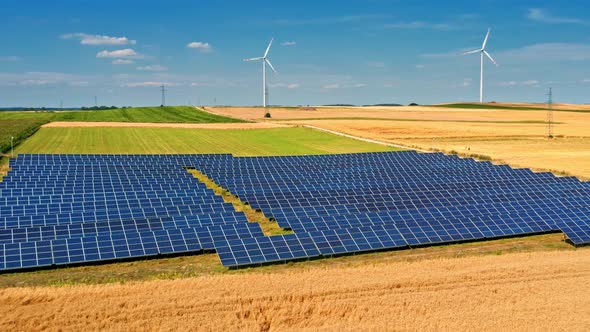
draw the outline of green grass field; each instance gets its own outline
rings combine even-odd
[[[293,155],[393,151],[395,148],[360,141],[305,128],[289,128],[242,130],[213,130],[173,128],[81,128],[42,128],[17,148],[15,153],[66,153],[143,154],[202,153],[231,153],[242,156],[253,155]]]
[[[245,122],[245,121],[212,114],[194,108],[189,106],[169,106],[165,107],[146,107],[106,110],[88,111],[41,112],[0,112],[0,119],[11,120],[31,119],[47,121],[77,121],[100,122],[139,122],[162,123],[214,123]]]
[[[15,146],[35,132],[39,127],[41,125],[47,122],[46,120],[38,119],[0,119],[0,153],[8,153],[11,148],[11,137],[14,137],[14,142]]]

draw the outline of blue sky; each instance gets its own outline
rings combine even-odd
[[[59,106],[61,99],[66,107],[92,106],[95,94],[102,105],[155,105],[160,103],[159,85],[167,84],[167,104],[188,104],[260,105],[261,101],[261,67],[259,63],[243,62],[243,58],[261,56],[270,38],[276,38],[269,58],[280,74],[268,74],[270,104],[385,103],[437,103],[455,101],[477,101],[479,97],[479,55],[459,56],[462,52],[480,47],[487,28],[493,28],[487,49],[501,66],[496,67],[486,60],[486,101],[544,101],[548,87],[553,87],[556,102],[590,103],[590,11],[586,1],[393,1],[377,0],[355,1],[206,1],[28,1],[5,0],[0,3],[0,44],[0,106]]]

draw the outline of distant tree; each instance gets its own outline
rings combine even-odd
[[[419,106],[419,104],[415,103],[410,103],[409,106]]]
[[[111,106],[110,109],[117,109],[117,107],[115,106]]]
[[[162,105],[161,103],[160,107],[164,107],[163,103]]]

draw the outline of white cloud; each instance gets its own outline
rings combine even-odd
[[[134,62],[133,60],[125,59],[116,59],[112,61],[112,64],[117,65],[122,65],[133,64]]]
[[[191,42],[187,44],[186,47],[196,49],[204,53],[213,51],[212,50],[212,46],[208,43],[200,42]]]
[[[180,85],[176,83],[165,82],[145,81],[143,82],[136,82],[126,83],[121,86],[126,87],[132,87],[130,88],[139,87],[158,87],[163,85],[166,86],[176,86]]]
[[[0,56],[0,61],[8,61],[13,62],[22,60],[21,59],[21,58],[17,56]]]
[[[80,40],[80,44],[85,45],[127,45],[131,44],[132,45],[136,44],[136,40],[131,40],[126,37],[114,37],[102,35],[97,35],[82,33],[71,33],[60,36],[63,39],[76,39]]]
[[[444,23],[429,23],[421,21],[414,21],[410,22],[404,22],[388,23],[383,25],[383,28],[388,29],[424,29],[445,30],[450,30],[454,28],[452,25]]]
[[[516,62],[529,63],[533,62],[538,63],[559,62],[566,61],[585,61],[590,60],[590,45],[583,44],[563,43],[544,43],[525,46],[521,48],[509,50],[497,53],[498,57],[505,59],[505,61]]]
[[[425,65],[421,64],[416,64],[415,67],[417,69],[424,69],[425,67]]]
[[[128,49],[124,49],[111,51],[104,50],[98,53],[97,53],[96,57],[99,58],[132,58],[130,57],[136,58],[141,56],[135,51],[133,49],[127,48]]]
[[[327,84],[329,85],[325,85],[321,88],[326,89],[339,89],[340,87],[340,85],[338,84]]]
[[[32,85],[44,85],[51,84],[52,82],[47,80],[29,79],[28,80],[24,80],[19,83],[21,85],[27,86]]]
[[[274,88],[283,88],[292,89],[296,89],[300,87],[300,84],[296,83],[289,83],[291,84],[285,83],[276,83],[274,84],[270,84],[269,87]]]
[[[508,81],[499,83],[500,86],[508,87],[519,86],[538,86],[540,82],[537,80],[527,80],[525,81]]]
[[[12,73],[6,73],[0,72],[0,86],[45,86],[65,84],[71,85],[75,82],[86,81],[93,77],[56,72],[34,72]]]
[[[296,42],[294,41],[287,41],[283,42],[279,45],[286,46],[295,46],[296,44]]]
[[[526,16],[530,20],[535,21],[543,23],[554,24],[586,24],[588,23],[580,19],[564,17],[555,16],[549,13],[542,9],[538,8],[529,8]]]
[[[160,65],[147,65],[149,66],[145,66],[137,67],[137,70],[144,71],[166,71],[167,69],[167,67]]]
[[[357,83],[352,86],[355,88],[362,88],[367,86],[367,84],[363,83]]]
[[[590,83],[590,79],[584,79],[580,82],[585,83]]]
[[[70,86],[77,87],[84,87],[89,86],[89,82],[85,81],[73,81],[69,83]]]

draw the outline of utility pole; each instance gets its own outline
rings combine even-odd
[[[95,106],[95,107],[99,107],[98,106],[97,96],[94,96]]]
[[[166,89],[164,84],[163,84],[160,86],[161,90],[161,105],[164,106],[165,106],[166,102],[165,101],[165,95]]]
[[[549,90],[548,95],[547,93],[548,98],[547,125],[547,130],[546,134],[548,139],[552,139],[553,137],[553,111],[552,106],[553,102],[552,97],[552,88],[549,88]]]

